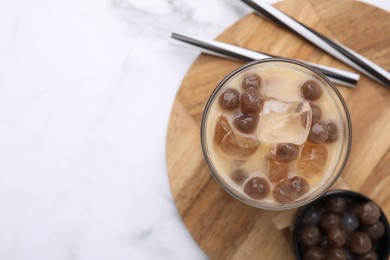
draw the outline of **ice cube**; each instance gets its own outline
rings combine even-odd
[[[257,137],[260,142],[273,143],[291,143],[299,145],[303,144],[306,140],[309,133],[311,123],[312,113],[311,108],[309,103],[305,101],[301,102],[286,102],[272,99],[265,102],[260,117],[260,121],[258,129],[256,133]],[[306,120],[302,120],[303,117]]]
[[[248,157],[255,153],[258,147],[258,143],[257,140],[246,137],[241,136],[233,130],[226,117],[220,116],[217,121],[215,128],[214,137],[214,141],[219,145],[221,149],[224,153],[233,157],[236,159],[239,158]]]
[[[298,174],[305,177],[309,180],[312,180],[313,178],[318,179],[318,177],[322,177],[322,174],[328,158],[328,152],[326,148],[323,144],[313,144],[306,142],[302,150],[301,155],[299,159],[297,164],[297,168]]]
[[[232,130],[226,117],[222,116],[220,116],[217,120],[214,132],[214,140],[216,144],[220,145],[225,136],[229,134]]]
[[[279,163],[275,161],[271,158],[268,158],[268,176],[271,182],[274,183],[278,182],[288,177],[288,165],[285,163]]]

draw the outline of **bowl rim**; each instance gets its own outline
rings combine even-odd
[[[204,160],[213,177],[217,182],[226,192],[239,201],[251,206],[262,209],[271,210],[283,210],[301,207],[317,199],[327,192],[332,185],[337,181],[346,165],[351,151],[352,141],[352,123],[349,110],[345,101],[341,94],[331,81],[328,78],[316,69],[308,65],[293,59],[283,58],[267,58],[246,63],[232,71],[225,77],[220,82],[214,89],[209,97],[203,110],[200,129],[200,141]],[[255,65],[270,62],[281,62],[288,63],[304,67],[314,73],[326,82],[334,92],[340,101],[346,117],[346,144],[347,146],[344,159],[337,173],[332,180],[323,187],[322,190],[307,200],[285,205],[279,204],[276,206],[270,206],[257,204],[256,202],[244,199],[241,194],[229,186],[218,173],[210,157],[206,143],[206,123],[212,102],[216,97],[220,90],[224,85],[224,84],[238,73],[247,68]]]
[[[298,241],[299,231],[298,227],[303,224],[302,223],[304,215],[314,206],[330,198],[340,196],[345,196],[349,198],[357,198],[360,200],[367,202],[372,202],[376,204],[380,209],[381,215],[379,219],[383,222],[385,229],[385,236],[380,239],[386,239],[390,245],[390,227],[389,222],[385,214],[379,205],[373,200],[367,196],[363,194],[356,191],[341,189],[328,190],[324,195],[319,198],[300,208],[296,214],[293,221],[292,244],[294,252],[294,256],[295,256],[297,260],[302,260],[301,252]],[[390,254],[390,246],[384,249],[384,259],[388,259]]]

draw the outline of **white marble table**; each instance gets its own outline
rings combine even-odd
[[[198,52],[170,45],[169,35],[173,31],[213,38],[225,28],[251,11],[239,1],[225,0],[147,0],[143,1],[131,0],[2,0],[0,6],[0,259],[14,260],[47,259],[117,259],[205,259],[206,257],[191,238],[181,221],[171,197],[165,162],[165,141],[171,105],[182,79]],[[375,4],[390,11],[390,2],[383,0],[370,0]]]

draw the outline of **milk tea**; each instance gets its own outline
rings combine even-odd
[[[283,63],[261,63],[245,69],[236,74],[224,83],[212,100],[205,120],[206,144],[209,157],[212,164],[222,182],[240,195],[253,202],[268,205],[286,205],[303,200],[323,187],[334,175],[335,166],[340,159],[342,147],[345,141],[342,117],[328,83],[309,70],[293,64]]]

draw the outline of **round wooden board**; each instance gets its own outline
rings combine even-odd
[[[167,164],[172,193],[179,212],[187,228],[197,243],[211,259],[294,259],[291,243],[291,234],[290,225],[296,210],[280,211],[269,211],[257,209],[240,203],[222,190],[211,176],[203,160],[200,144],[199,131],[201,115],[207,98],[218,83],[230,72],[244,63],[201,54],[186,74],[173,105],[167,140]],[[343,187],[366,194],[377,202],[390,217],[390,151],[390,90],[363,76],[356,89],[338,87],[346,101],[351,113],[353,128],[353,143],[350,158],[341,178],[334,187]],[[386,12],[359,2],[348,0],[292,0],[275,4],[278,8],[327,36],[339,41],[374,61],[388,70],[390,69],[390,15]],[[217,40],[276,55],[304,60],[345,69],[352,70],[294,34],[254,14],[250,14],[237,22],[219,36]]]

